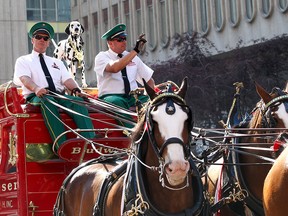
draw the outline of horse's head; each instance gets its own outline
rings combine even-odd
[[[256,83],[256,89],[258,94],[261,98],[263,102],[261,107],[262,113],[265,116],[264,121],[265,127],[274,128],[288,128],[288,97],[287,92],[275,87],[272,91],[271,93],[265,92],[267,91],[258,84]]]
[[[184,182],[185,179],[190,168],[190,165],[187,159],[189,155],[190,148],[189,150],[190,133],[192,125],[192,116],[190,108],[185,103],[184,99],[187,88],[187,77],[183,81],[181,86],[177,92],[174,92],[168,87],[167,91],[159,95],[145,83],[145,89],[151,100],[148,106],[146,117],[146,122],[150,140],[152,144],[154,153],[155,153],[162,168],[162,172],[166,174],[167,180],[171,186],[176,186]],[[151,158],[151,155],[147,156]]]

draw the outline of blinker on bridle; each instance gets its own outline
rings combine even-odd
[[[155,107],[159,106],[164,103],[166,102],[166,106],[165,110],[168,115],[172,115],[176,113],[175,103],[182,107],[185,112],[187,112],[188,116],[188,121],[190,122],[192,117],[191,112],[184,109],[183,107],[187,107],[185,100],[180,96],[174,93],[171,87],[172,86],[168,84],[167,91],[155,97],[150,103],[151,106],[148,108],[151,110]],[[189,156],[189,147],[186,146],[183,142],[183,141],[178,138],[174,137],[172,137],[165,141],[162,146],[161,149],[158,149],[154,139],[152,135],[153,125],[150,115],[147,115],[147,121],[148,125],[149,137],[152,142],[152,145],[156,154],[157,154],[159,158],[162,158],[162,154],[164,150],[169,144],[176,143],[180,144],[184,149],[184,153],[186,158],[190,157]],[[192,126],[191,126],[189,122],[188,128],[189,126],[189,130],[190,130]],[[150,111],[147,112],[150,113]]]
[[[283,93],[283,91],[279,90],[278,89],[278,94],[281,95],[273,99],[266,104],[264,108],[264,113],[266,113],[268,109],[277,103],[281,103],[280,102],[284,104],[286,112],[288,112],[288,102],[284,102],[287,100],[288,100],[288,94]]]
[[[277,91],[278,95],[281,95],[272,99],[272,100],[265,104],[265,105],[262,112],[264,117],[265,123],[267,127],[274,127],[274,126],[276,123],[274,118],[272,117],[270,109],[274,107],[278,106],[282,103],[283,103],[286,111],[288,114],[288,101],[287,103],[288,98],[288,94],[284,92],[279,88],[275,88],[272,90]]]
[[[157,106],[165,102],[166,100],[166,106],[165,110],[168,115],[172,115],[174,114],[176,110],[175,107],[173,98],[174,100],[175,98],[177,102],[178,101],[182,103],[180,106],[186,106],[186,103],[184,99],[178,95],[174,93],[172,89],[172,85],[170,83],[167,87],[167,92],[161,94],[155,97],[151,103],[151,105]],[[165,101],[164,99],[165,97]]]

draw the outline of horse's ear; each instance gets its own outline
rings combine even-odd
[[[261,97],[265,104],[272,100],[272,98],[270,94],[259,84],[255,81],[254,82],[256,89],[257,92],[260,97]]]
[[[65,33],[68,35],[70,35],[70,23],[69,23],[65,30]]]
[[[151,101],[152,100],[157,96],[157,95],[155,91],[153,91],[155,90],[151,88],[144,79],[142,79],[144,84],[145,89]]]
[[[184,99],[186,94],[187,88],[187,81],[188,77],[186,76],[182,81],[181,85],[179,89],[176,93],[178,95],[182,98]]]

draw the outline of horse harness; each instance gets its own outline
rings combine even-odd
[[[226,204],[230,204],[230,208],[236,213],[242,215],[244,214],[245,202],[249,206],[249,210],[253,212],[253,216],[256,212],[256,215],[264,215],[264,211],[263,209],[262,202],[255,197],[250,193],[243,177],[241,171],[238,166],[227,166],[229,167],[224,166],[225,171],[223,173],[224,177],[223,188],[222,187],[224,197],[216,203],[211,207],[211,212],[216,212]],[[253,114],[257,109],[260,109],[260,112],[263,118],[261,123],[263,128],[272,128],[276,127],[277,123],[271,113],[273,109],[275,109],[282,103],[284,104],[286,112],[288,113],[288,93],[284,92],[278,88],[274,88],[272,92],[276,92],[279,96],[265,104],[261,100],[257,105],[252,111]],[[239,153],[228,154],[228,158],[224,158],[225,162],[235,164],[239,163]],[[285,135],[281,134],[276,140],[282,140]],[[242,122],[241,124],[246,125],[248,122]],[[235,139],[235,143],[237,143],[239,139]]]
[[[203,201],[202,182],[196,166],[195,164],[189,155],[190,148],[186,147],[183,141],[178,138],[173,137],[166,140],[161,148],[158,149],[153,132],[153,122],[150,114],[152,109],[156,109],[160,105],[167,102],[166,109],[166,114],[173,115],[175,112],[175,108],[174,103],[177,103],[188,115],[188,124],[189,132],[192,125],[192,115],[191,111],[182,98],[176,94],[167,92],[158,96],[148,104],[145,120],[145,128],[141,137],[137,142],[133,143],[135,155],[130,155],[127,163],[125,163],[125,170],[118,172],[121,176],[126,174],[123,187],[124,187],[124,196],[122,202],[122,215],[125,216],[143,215],[148,216],[184,216],[197,215],[201,212]],[[184,211],[176,214],[169,214],[161,212],[151,203],[146,192],[141,170],[143,169],[143,163],[141,160],[141,155],[143,155],[145,150],[141,150],[140,146],[140,142],[148,142],[149,139],[152,144],[153,149],[158,158],[160,165],[163,161],[162,154],[165,147],[172,143],[177,143],[183,146],[185,150],[185,157],[187,157],[193,174],[192,178],[197,182],[197,186],[195,188],[197,191],[197,199],[193,208]],[[93,216],[104,216],[104,209],[103,207],[106,201],[110,188],[118,177],[110,177],[115,174],[109,173],[107,177],[102,184],[101,190],[94,208]],[[154,168],[154,170],[161,170],[161,168]]]

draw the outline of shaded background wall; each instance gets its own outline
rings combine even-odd
[[[220,127],[219,120],[223,120],[226,122],[227,116],[236,90],[233,84],[236,82],[243,82],[244,87],[241,91],[241,106],[242,112],[250,112],[261,98],[256,93],[254,81],[256,81],[269,92],[276,86],[284,89],[288,76],[288,37],[282,37],[266,42],[217,55],[209,57],[205,57],[201,52],[198,46],[200,37],[199,39],[195,34],[193,37],[185,39],[181,42],[187,44],[179,51],[179,57],[161,65],[153,65],[152,67],[155,71],[154,76],[156,83],[159,83],[171,80],[180,85],[183,78],[188,75],[188,82],[189,86],[186,98],[187,102],[192,108],[194,112],[194,125],[207,128]],[[205,39],[201,39],[205,44]]]

